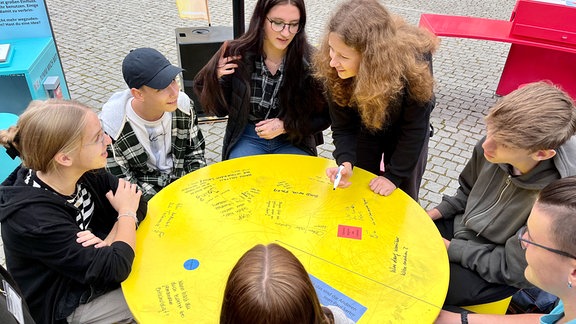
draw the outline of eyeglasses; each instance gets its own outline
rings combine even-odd
[[[547,247],[524,238],[525,233],[528,238],[531,238],[527,228],[527,226],[524,226],[519,229],[517,238],[518,238],[523,249],[526,249],[528,245],[529,244],[533,245],[554,253],[560,255],[574,259],[576,259],[576,256],[573,255],[569,253],[559,250]]]
[[[271,18],[266,17],[266,19],[270,22],[272,30],[276,32],[282,32],[286,26],[288,29],[289,33],[294,34],[298,33],[300,29],[300,27],[299,22],[295,23],[286,23],[282,21],[277,21],[269,19]]]
[[[84,144],[82,145],[85,146],[93,145],[98,144],[103,145],[105,141],[107,134],[106,135],[102,129],[98,134],[98,135],[95,142]]]

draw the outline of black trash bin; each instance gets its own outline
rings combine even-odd
[[[193,91],[193,80],[196,75],[206,64],[221,46],[224,41],[233,39],[233,27],[212,26],[207,27],[196,27],[176,28],[176,39],[178,51],[179,66],[184,69],[182,76],[184,91],[193,101],[195,110],[199,117],[209,117],[204,111]]]

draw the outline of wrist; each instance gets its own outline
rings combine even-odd
[[[132,218],[134,221],[136,227],[138,227],[138,219],[135,212],[131,211],[123,211],[119,213],[117,217],[117,221],[121,219],[122,218]]]
[[[442,216],[438,209],[437,208],[433,208],[429,213],[432,219],[432,220],[436,220],[442,218]]]
[[[284,129],[284,124],[282,120],[278,118],[279,122],[279,128],[281,132],[279,133],[281,134],[285,134],[287,133],[285,127]]]
[[[350,170],[354,169],[353,168],[352,164],[349,162],[343,162],[339,165],[341,165]]]
[[[468,313],[470,312],[466,311],[464,311],[460,314],[461,316],[461,324],[468,324]]]

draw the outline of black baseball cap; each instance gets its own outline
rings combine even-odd
[[[171,64],[165,56],[153,48],[139,48],[131,51],[124,59],[122,65],[122,71],[124,79],[129,87],[138,89],[145,85],[155,89],[163,89],[167,87],[183,69]]]

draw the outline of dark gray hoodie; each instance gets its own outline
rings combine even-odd
[[[454,218],[454,237],[451,241],[448,251],[449,260],[471,270],[475,271],[488,282],[508,285],[520,288],[533,287],[524,277],[524,271],[527,265],[524,252],[516,236],[517,231],[525,225],[530,212],[540,190],[554,180],[576,174],[576,135],[558,149],[556,155],[551,159],[542,161],[529,173],[512,177],[509,164],[494,164],[486,161],[482,147],[485,137],[477,143],[472,156],[459,177],[460,186],[454,196],[445,196],[437,208],[445,219]]]

